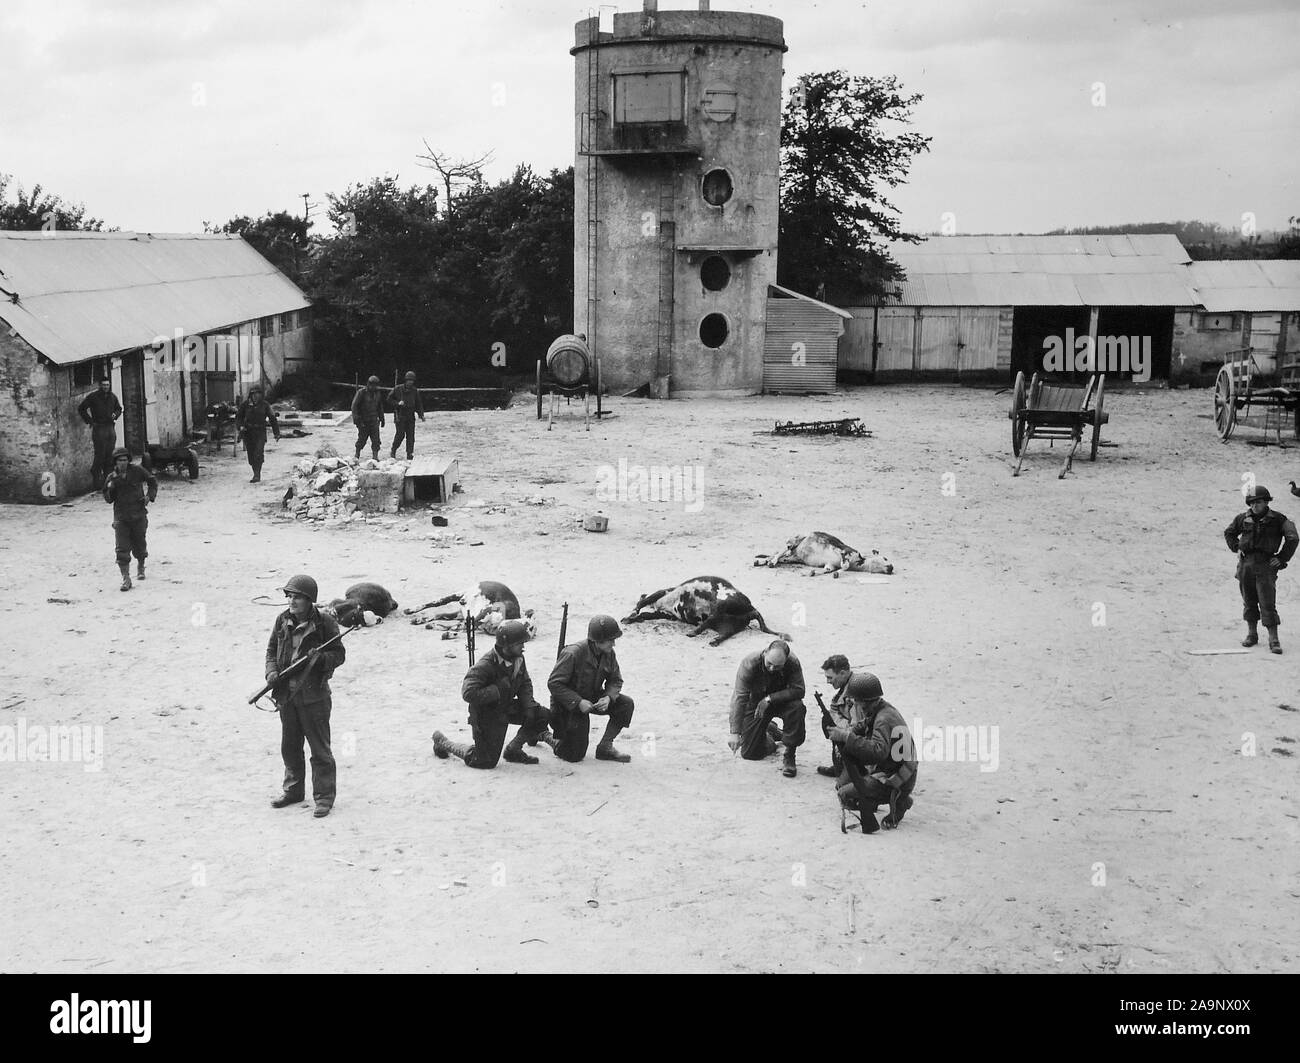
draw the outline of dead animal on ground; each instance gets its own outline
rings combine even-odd
[[[506,620],[522,619],[531,634],[537,633],[532,609],[521,610],[518,598],[508,586],[498,581],[481,581],[464,591],[446,596],[418,607],[405,610],[405,614],[412,617],[411,624],[422,624],[428,629],[457,629],[471,616],[475,621],[477,628],[491,634]]]
[[[789,538],[784,551],[774,557],[762,556],[754,562],[756,566],[764,564],[769,567],[785,564],[800,564],[810,566],[823,572],[850,571],[863,571],[876,574],[892,575],[895,567],[876,549],[867,554],[850,547],[836,537],[821,530]]]
[[[377,583],[369,582],[361,582],[350,587],[346,590],[344,598],[332,601],[328,607],[342,626],[355,627],[364,624],[364,613],[369,612],[381,619],[386,617],[397,610],[398,604],[387,590]]]
[[[679,621],[696,625],[695,630],[688,633],[688,637],[695,637],[709,630],[717,631],[719,636],[709,642],[714,647],[748,627],[750,621],[757,621],[759,630],[789,641],[792,636],[772,631],[744,593],[721,577],[707,576],[691,579],[675,586],[652,592],[641,597],[631,614],[623,619],[623,623],[628,624],[658,619]]]

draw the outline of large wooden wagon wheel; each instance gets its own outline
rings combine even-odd
[[[1101,427],[1103,420],[1104,386],[1105,379],[1104,375],[1097,374],[1096,378],[1096,391],[1094,397],[1094,404],[1092,409],[1093,425],[1090,460],[1095,461],[1100,443]]]
[[[1025,428],[1026,390],[1025,377],[1023,371],[1019,371],[1016,377],[1010,414],[1012,422],[1012,436],[1013,454],[1018,457],[1021,452]]]
[[[1234,430],[1237,418],[1236,398],[1233,377],[1229,366],[1225,365],[1220,369],[1216,379],[1214,393],[1214,416],[1216,428],[1222,441],[1227,442]],[[1300,427],[1300,409],[1297,422]]]

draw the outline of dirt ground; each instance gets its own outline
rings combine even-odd
[[[1244,626],[1223,528],[1242,505],[1240,478],[1251,471],[1297,517],[1286,482],[1300,472],[1295,450],[1218,443],[1207,392],[1108,393],[1107,449],[1058,481],[1061,451],[1038,444],[1013,480],[1006,393],[935,386],[856,389],[832,397],[658,403],[613,399],[614,416],[587,431],[570,415],[548,433],[525,396],[508,410],[433,415],[418,428],[417,452],[455,454],[463,485],[439,530],[426,512],[330,527],[285,521],[278,508],[293,462],[328,439],[347,452],[350,425],[271,445],[263,484],[250,486],[244,457],[207,457],[198,482],[164,474],[149,528],[150,579],[119,594],[108,506],[94,494],[51,508],[0,506],[0,559],[11,595],[0,676],[0,727],[102,726],[102,763],[0,762],[3,971],[1294,971],[1300,968],[1300,841],[1295,798],[1300,734],[1300,564],[1278,581],[1284,653],[1188,654],[1237,647]],[[570,602],[572,640],[596,611],[625,616],[642,592],[705,573],[729,577],[793,643],[812,688],[833,651],[880,674],[886,695],[910,723],[998,730],[998,763],[922,758],[915,806],[899,831],[842,835],[814,705],[796,779],[781,778],[778,758],[744,763],[726,749],[727,703],[739,657],[770,640],[753,628],[715,649],[670,623],[629,626],[617,649],[637,716],[621,743],[631,764],[543,762],[482,772],[431,756],[434,727],[465,739],[464,647],[398,619],[354,634],[333,684],[339,802],[328,819],[268,806],[281,781],[277,717],[250,708],[275,610],[252,602],[300,570],[315,575],[328,598],[361,578],[381,581],[407,607],[490,577],[506,581],[541,620],[527,659],[540,692],[554,657],[561,602]],[[751,559],[814,527],[889,556],[892,577],[809,578],[795,568],[753,568]],[[702,503],[596,499],[598,481],[623,458],[633,467],[700,466]],[[783,439],[769,435],[774,420],[862,416],[872,439]],[[600,509],[611,517],[607,534],[584,533],[579,518]]]

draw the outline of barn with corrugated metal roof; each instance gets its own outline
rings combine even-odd
[[[204,411],[208,403],[240,399],[254,382],[269,387],[311,359],[307,313],[311,304],[302,291],[238,235],[71,232],[0,232],[0,427],[0,500],[50,502],[90,489],[93,450],[90,431],[76,411],[101,374],[108,376],[124,411],[117,423],[117,442],[139,455],[148,444],[176,445],[205,425]]]
[[[763,393],[805,394],[834,392],[836,385],[839,340],[843,333],[846,321],[853,317],[848,312],[778,285],[768,285],[763,367]]]
[[[1300,353],[1300,260],[1217,260],[1192,262],[1188,270],[1200,307],[1178,311],[1175,318],[1175,352],[1170,378],[1205,384],[1212,383],[1226,357],[1252,356],[1260,373],[1273,374],[1292,356]]]
[[[896,294],[876,304],[846,308],[852,313],[839,348],[839,366],[848,378],[867,376],[878,381],[923,379],[1007,381],[1019,371],[1042,371],[1044,357],[1055,342],[1113,340],[1148,344],[1151,362],[1145,375],[1164,379],[1170,372],[1175,310],[1198,304],[1185,266],[1191,261],[1174,235],[1117,235],[1113,236],[1004,236],[932,237],[919,244],[898,244],[889,250],[907,274]],[[1112,375],[1129,378],[1142,375],[1118,370]]]

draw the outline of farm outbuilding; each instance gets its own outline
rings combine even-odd
[[[76,411],[101,374],[108,374],[124,412],[117,424],[117,442],[139,455],[147,444],[177,445],[205,426],[205,409],[210,403],[240,399],[255,382],[268,388],[311,358],[306,296],[238,235],[69,232],[0,232],[0,437],[0,500],[46,502],[82,493],[91,487],[91,433]]]
[[[1134,341],[1149,348],[1149,376],[1160,379],[1169,375],[1175,310],[1197,305],[1185,266],[1191,261],[1174,235],[1117,236],[1006,236],[932,237],[917,245],[895,245],[890,252],[907,273],[896,295],[871,305],[846,308],[853,314],[839,348],[840,370],[849,376],[867,375],[878,381],[921,379],[1010,382],[1020,370],[1028,374],[1044,368],[1043,359],[1053,342],[1067,343],[1091,335],[1101,351]],[[1118,370],[1111,375],[1129,378],[1137,374]]]
[[[843,335],[846,321],[853,317],[848,312],[777,285],[769,285],[767,307],[763,369],[763,393],[807,394],[812,393],[830,393],[835,391],[839,338]]]
[[[1300,260],[1219,260],[1192,262],[1187,268],[1200,305],[1178,310],[1175,319],[1175,352],[1170,380],[1200,384],[1212,383],[1227,354],[1237,356],[1249,351],[1261,373],[1272,374],[1287,361],[1286,355],[1300,354]]]

